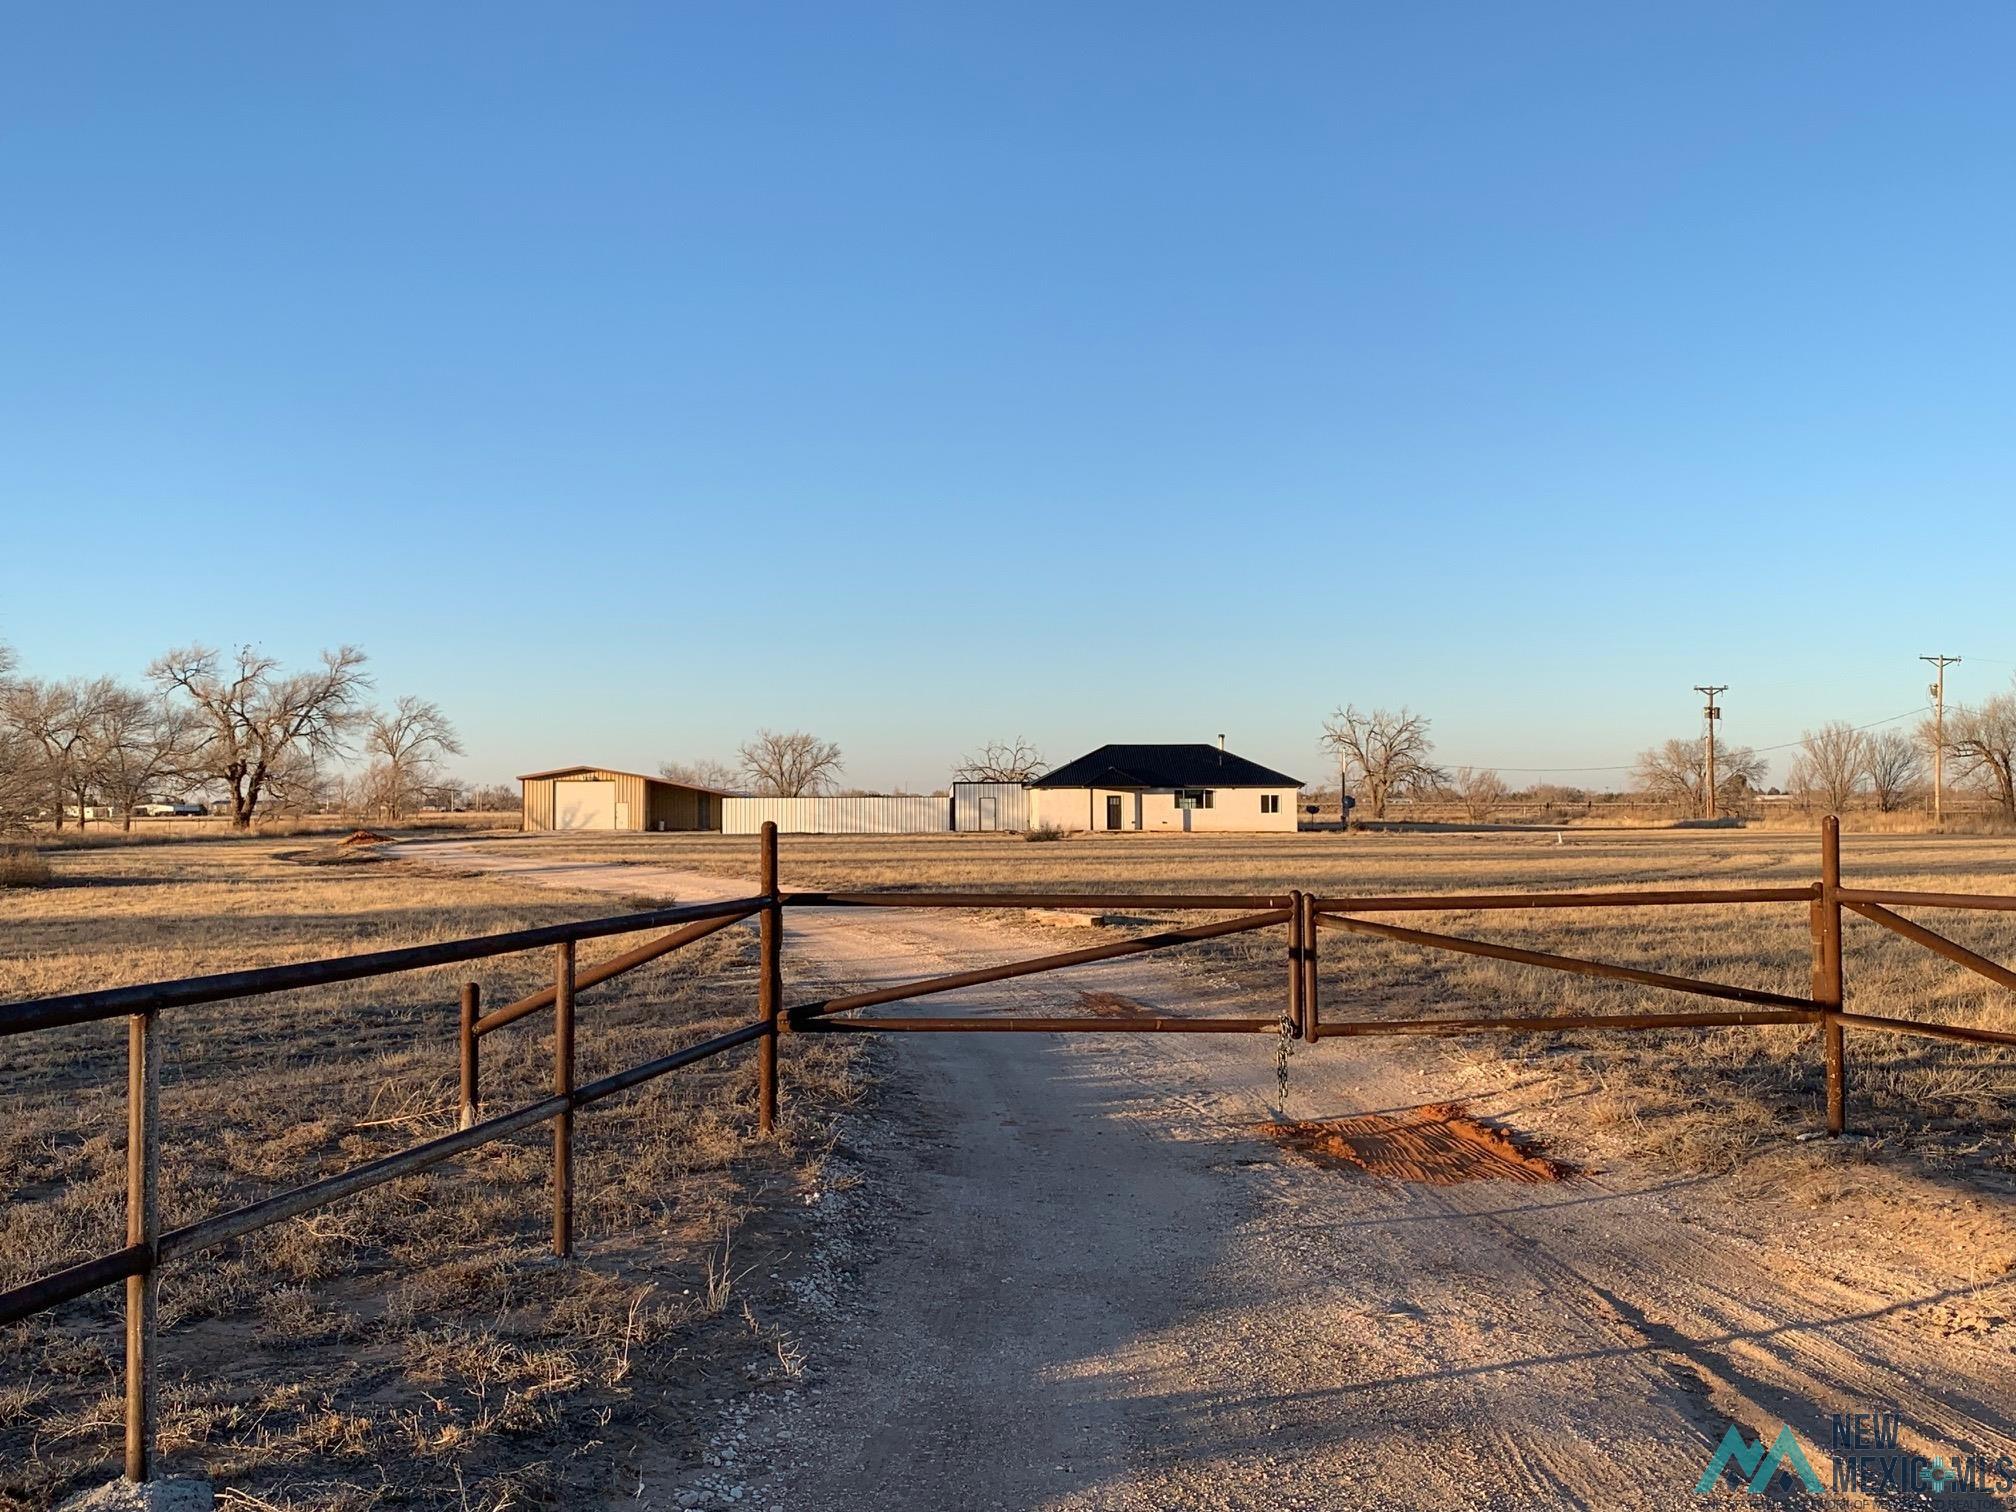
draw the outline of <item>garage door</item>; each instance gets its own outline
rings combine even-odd
[[[566,780],[554,783],[554,828],[558,830],[612,830],[616,828],[616,783],[608,781]]]

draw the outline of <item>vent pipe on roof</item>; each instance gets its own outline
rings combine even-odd
[[[1219,765],[1223,765],[1223,756],[1225,752],[1225,734],[1221,731],[1218,736]]]

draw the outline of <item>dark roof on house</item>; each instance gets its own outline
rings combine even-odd
[[[1207,743],[1187,744],[1107,744],[1034,780],[1032,788],[1145,788],[1300,787],[1300,781]]]

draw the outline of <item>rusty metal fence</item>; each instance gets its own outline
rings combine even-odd
[[[1343,1036],[1561,1033],[1574,1030],[1641,1031],[1737,1025],[1815,1024],[1822,1030],[1828,1132],[1846,1129],[1845,1028],[1854,1027],[1989,1046],[2016,1046],[2016,1033],[1911,1020],[1846,1010],[1841,920],[1852,911],[2005,988],[2016,989],[2013,971],[1894,912],[1900,907],[2016,912],[2016,896],[1848,888],[1841,883],[1839,822],[1824,822],[1819,879],[1811,884],[1758,888],[1322,897],[1303,891],[1260,895],[943,892],[782,892],[774,824],[761,834],[759,892],[747,897],[358,955],[0,1005],[0,1037],[125,1018],[128,1036],[127,1245],[0,1294],[0,1325],[114,1284],[126,1285],[125,1474],[138,1481],[151,1474],[155,1294],[160,1267],[547,1122],[552,1125],[552,1246],[558,1256],[573,1252],[572,1131],[575,1112],[676,1070],[754,1043],[758,1132],[772,1132],[778,1107],[778,1039],[781,1033],[978,1032],[1254,1033],[1308,1041]],[[462,987],[459,1030],[459,1129],[322,1179],[165,1231],[159,1226],[159,1015],[164,1011],[544,949],[553,952],[554,984],[485,1014],[477,984]],[[788,908],[1150,910],[1234,915],[1090,947],[783,1006],[783,914]],[[1803,904],[1810,914],[1811,993],[1801,996],[1657,972],[1379,922],[1362,915]],[[1727,1001],[1737,1007],[1691,1012],[1325,1020],[1319,1008],[1318,947],[1327,930]],[[864,1009],[1276,927],[1286,929],[1284,1013],[1225,1017],[1126,1015],[861,1016]],[[756,1017],[732,1030],[587,1083],[573,1080],[576,995],[752,916],[760,920]],[[552,1010],[553,1094],[487,1118],[481,1100],[480,1044],[485,1035]],[[670,932],[583,970],[576,959],[580,942],[671,927]]]

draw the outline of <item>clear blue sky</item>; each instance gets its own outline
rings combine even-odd
[[[347,639],[371,652],[382,692],[435,696],[462,725],[478,779],[579,759],[629,766],[730,752],[757,725],[811,728],[844,746],[850,783],[934,785],[963,748],[1020,730],[1060,761],[1104,740],[1210,739],[1316,779],[1319,718],[1336,703],[1410,704],[1433,715],[1444,760],[1523,767],[1608,764],[1697,725],[1696,681],[1728,682],[1726,738],[1765,745],[1831,716],[1873,721],[1922,700],[1921,652],[1960,651],[1959,695],[2005,685],[2016,659],[2011,545],[2016,545],[2016,11],[2005,5],[1744,4],[676,5],[9,6],[0,68],[0,633],[43,675],[139,670],[169,644],[255,640],[290,660]]]

